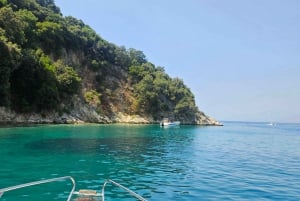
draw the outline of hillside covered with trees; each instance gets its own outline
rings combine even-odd
[[[58,121],[67,121],[71,119],[86,122],[130,122],[134,116],[143,119],[135,121],[150,123],[159,121],[163,117],[171,117],[184,123],[199,124],[217,124],[217,122],[201,113],[195,104],[194,95],[180,78],[171,78],[165,71],[163,67],[156,66],[149,61],[142,51],[131,48],[120,47],[103,39],[90,27],[74,17],[64,17],[53,0],[0,0],[0,116],[0,120],[10,122],[27,121],[38,122],[43,118],[45,122]],[[125,117],[131,117],[131,120],[125,120]]]

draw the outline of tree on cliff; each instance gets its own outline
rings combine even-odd
[[[180,116],[190,116],[199,110],[195,106],[194,96],[191,92],[179,78],[170,78],[165,72],[163,67],[157,67],[149,62],[142,51],[131,48],[120,47],[103,39],[91,28],[80,20],[69,16],[64,18],[53,0],[0,0],[0,106],[8,107],[18,112],[30,112],[59,111],[68,105],[72,108],[72,98],[75,94],[88,102],[97,101],[97,108],[102,107],[97,111],[106,112],[112,108],[109,104],[119,105],[113,101],[125,101],[129,106],[131,113],[138,114],[149,114],[158,119],[162,114],[169,114]],[[128,85],[129,86],[124,94],[115,95],[112,91],[118,91]],[[76,54],[75,58],[70,56]]]

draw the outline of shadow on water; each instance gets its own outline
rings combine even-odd
[[[93,137],[89,138],[73,137],[37,139],[23,145],[28,154],[36,158],[41,157],[48,159],[47,164],[51,163],[53,164],[57,163],[55,169],[67,169],[71,174],[81,178],[79,181],[90,180],[89,174],[95,176],[96,173],[101,178],[105,178],[110,175],[116,178],[122,178],[121,183],[130,184],[140,190],[149,189],[143,193],[150,195],[149,190],[157,193],[161,193],[160,186],[168,180],[169,185],[174,182],[173,178],[178,178],[185,174],[189,165],[181,160],[178,154],[184,150],[182,146],[186,144],[190,144],[192,140],[181,133],[179,129],[156,129],[150,135],[136,136],[131,135],[124,137],[117,136],[101,138]],[[67,167],[67,165],[61,164],[59,160],[63,160],[74,167]],[[161,178],[165,178],[162,184]]]
[[[34,151],[51,153],[80,154],[105,154],[109,152],[118,152],[118,154],[122,154],[127,155],[125,154],[133,153],[137,154],[141,152],[146,149],[148,145],[152,143],[153,139],[149,137],[133,137],[129,138],[98,138],[94,139],[70,138],[46,139],[30,142],[24,145],[26,148]]]

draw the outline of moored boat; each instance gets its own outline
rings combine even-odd
[[[180,121],[171,121],[167,118],[165,118],[160,122],[160,126],[162,127],[167,126],[176,126],[180,125]]]

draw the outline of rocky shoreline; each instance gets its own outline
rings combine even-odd
[[[20,114],[13,111],[4,107],[0,107],[0,124],[4,125],[9,124],[15,125],[16,124],[77,124],[92,123],[105,124],[116,123],[139,124],[156,124],[160,121],[155,121],[150,117],[144,117],[137,115],[129,115],[119,112],[110,117],[98,114],[92,107],[84,106],[72,111],[68,114],[64,114],[60,115],[56,112],[51,112],[44,114],[30,113],[24,114]],[[212,118],[208,117],[202,113],[197,114],[197,120],[193,122],[187,121],[182,122],[182,124],[198,125],[209,126],[222,126],[222,124]]]

